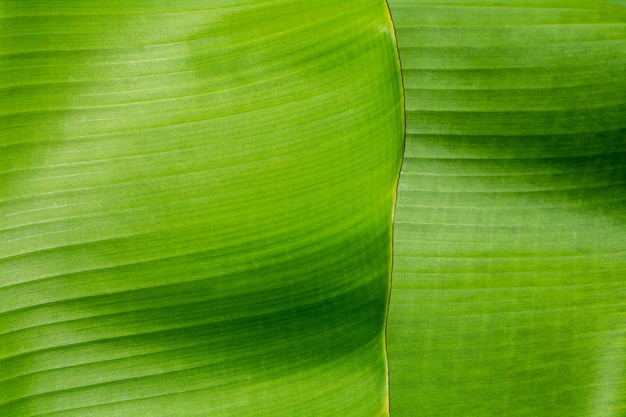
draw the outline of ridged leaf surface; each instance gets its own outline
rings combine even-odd
[[[394,264],[388,335],[391,416],[396,417],[557,417],[620,417],[626,414],[626,6],[623,1],[581,0],[390,0],[391,9],[396,27],[406,92],[407,142],[399,189],[395,223]]]
[[[205,1],[52,1],[0,2],[0,415],[8,417],[47,416],[387,416],[387,375],[383,335],[391,266],[391,219],[402,148],[403,120],[399,64],[388,10],[381,1]]]

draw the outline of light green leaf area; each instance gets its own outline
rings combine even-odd
[[[388,8],[380,1],[198,1],[0,1],[0,413],[3,417],[42,416],[388,416],[384,329],[391,265],[391,220],[403,143],[403,108],[399,64]]]
[[[394,267],[388,332],[391,416],[396,417],[540,417],[621,417],[626,415],[626,6],[623,1],[579,0],[391,0],[390,5],[396,27],[406,91],[407,123],[407,147],[399,185],[394,241]]]

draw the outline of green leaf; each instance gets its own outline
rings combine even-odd
[[[626,52],[626,5],[623,1],[579,0],[391,0],[406,88],[407,145],[399,186],[394,232],[394,268],[388,331],[390,371],[390,404],[392,417],[564,416],[619,417],[626,414]]]
[[[0,1],[0,415],[8,417],[36,416],[388,416],[384,328],[391,264],[391,218],[402,151],[403,115],[399,65],[388,8],[380,1],[201,0],[177,1],[32,1]]]

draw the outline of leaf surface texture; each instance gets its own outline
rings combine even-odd
[[[396,417],[492,417],[552,416],[619,417],[626,414],[625,358],[626,304],[626,3],[618,1],[527,0],[519,1],[483,0],[391,0],[406,88],[407,132],[406,151],[400,180],[394,231],[394,268],[388,331],[391,416]]]
[[[388,414],[384,331],[391,263],[391,218],[402,152],[403,108],[399,66],[389,11],[380,1],[120,1],[86,1],[1,1],[0,13],[0,415],[9,417],[36,416],[383,416]]]

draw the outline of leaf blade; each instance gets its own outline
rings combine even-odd
[[[391,416],[501,416],[622,415],[624,407],[624,288],[626,239],[623,170],[625,154],[624,35],[625,9],[609,2],[523,1],[514,5],[499,1],[390,1],[399,42],[407,99],[407,146],[400,181],[395,223],[393,284],[388,327]]]
[[[383,335],[391,259],[391,214],[402,148],[402,91],[388,10],[378,2],[317,2],[306,6],[294,1],[153,2],[131,3],[119,1],[100,6],[90,2],[31,2],[27,7],[3,1],[2,47],[0,173],[1,228],[0,306],[0,413],[10,416],[249,415],[387,415],[387,390]]]

